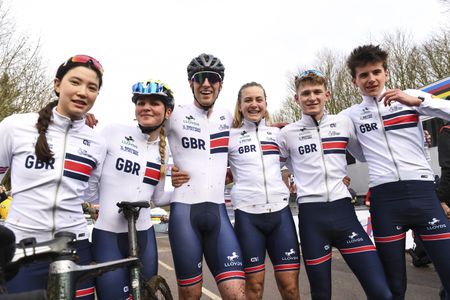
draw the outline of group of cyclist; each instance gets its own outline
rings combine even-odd
[[[406,290],[404,247],[406,230],[412,229],[421,237],[449,297],[450,287],[450,224],[436,196],[433,184],[434,175],[424,156],[422,126],[418,117],[420,113],[450,120],[450,104],[416,90],[403,91],[384,88],[388,78],[387,53],[377,46],[366,45],[354,49],[347,62],[354,83],[362,93],[363,101],[336,115],[326,114],[325,105],[330,96],[326,77],[318,70],[308,70],[295,77],[295,100],[302,109],[302,119],[281,129],[271,125],[264,88],[256,82],[245,83],[239,90],[234,115],[215,104],[222,88],[225,68],[220,59],[210,54],[202,54],[192,59],[187,68],[188,81],[194,98],[191,104],[175,106],[173,92],[167,85],[157,80],[138,82],[132,86],[132,102],[135,106],[136,126],[108,125],[99,135],[86,124],[86,114],[92,108],[102,85],[103,68],[96,58],[84,55],[72,56],[58,68],[53,88],[58,98],[37,113],[13,115],[0,122],[0,180],[7,168],[11,169],[13,202],[5,225],[20,239],[34,237],[39,241],[50,240],[57,231],[70,231],[77,235],[76,245],[81,265],[127,257],[127,224],[116,208],[117,199],[132,201],[152,201],[156,206],[170,205],[169,234],[180,299],[200,299],[202,292],[203,256],[215,279],[223,299],[261,299],[263,294],[266,250],[271,259],[279,292],[283,299],[300,299],[299,282],[300,256],[299,243],[288,201],[289,192],[281,177],[280,168],[285,164],[294,175],[299,209],[299,228],[303,258],[309,280],[312,299],[331,299],[331,249],[336,247],[357,277],[369,299],[404,299]],[[372,219],[376,249],[358,221],[345,183],[347,150],[369,166]],[[158,265],[155,235],[148,209],[143,209],[136,225],[144,275],[149,278],[156,274]],[[45,288],[49,262],[42,262],[23,267],[7,285],[11,293]],[[116,270],[97,278],[96,286],[98,299],[128,299],[130,284],[126,270]],[[100,213],[92,234],[92,250],[88,238],[88,231],[81,207],[82,201],[100,201]],[[224,184],[228,164],[231,168],[234,184],[231,194],[235,217],[234,229],[227,215],[224,200]],[[163,191],[169,147],[173,157],[172,181],[174,192]],[[79,285],[77,292],[78,299],[94,299],[94,281]]]

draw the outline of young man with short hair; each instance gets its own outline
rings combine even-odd
[[[279,137],[280,156],[292,170],[297,188],[297,200],[299,204],[299,230],[303,257],[310,284],[312,299],[331,299],[331,266],[332,246],[337,248],[360,282],[369,299],[392,299],[381,262],[374,246],[356,216],[349,191],[343,180],[347,173],[346,151],[347,147],[358,159],[363,160],[362,151],[357,142],[355,131],[350,119],[341,115],[328,115],[323,108],[331,95],[326,86],[326,79],[322,73],[316,70],[308,70],[297,76],[295,81],[296,89],[295,99],[302,110],[302,119],[281,129]]]
[[[245,278],[240,247],[226,211],[224,197],[224,181],[227,169],[229,134],[232,118],[228,111],[214,105],[221,90],[224,76],[224,66],[218,58],[210,54],[202,54],[192,59],[187,68],[188,78],[194,99],[193,103],[176,107],[167,125],[169,142],[175,165],[181,169],[183,174],[190,181],[185,184],[176,185],[171,202],[171,212],[169,222],[169,235],[178,284],[180,299],[200,299],[202,292],[202,265],[203,255],[215,279],[222,297],[226,299],[245,299]],[[172,181],[176,176],[173,171]]]
[[[450,291],[450,223],[443,211],[435,192],[434,175],[426,159],[424,151],[424,135],[419,116],[423,114],[450,120],[450,102],[439,99],[435,99],[429,94],[416,90],[385,89],[385,84],[388,79],[387,53],[378,46],[364,45],[353,50],[347,61],[353,82],[359,89],[363,98],[362,102],[347,109],[341,113],[350,117],[356,129],[358,139],[362,147],[369,169],[371,200],[370,209],[375,240],[394,299],[404,299],[406,290],[405,241],[406,231],[411,229],[420,236],[446,290]]]

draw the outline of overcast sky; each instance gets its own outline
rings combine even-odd
[[[316,53],[327,48],[347,54],[355,47],[362,44],[381,40],[384,34],[400,29],[412,33],[417,42],[424,40],[431,33],[444,26],[449,26],[448,17],[438,0],[382,0],[374,1],[352,0],[333,1],[321,0],[274,1],[258,0],[198,0],[190,1],[174,0],[146,1],[142,0],[110,1],[80,0],[76,1],[46,0],[33,1],[25,0],[4,0],[16,22],[19,31],[27,33],[35,40],[40,39],[42,56],[50,77],[54,74],[59,64],[74,54],[88,54],[98,59],[105,68],[104,84],[93,110],[103,125],[115,121],[128,124],[134,118],[134,109],[130,99],[132,83],[150,78],[160,79],[174,90],[176,103],[191,103],[192,97],[187,80],[186,67],[190,60],[202,52],[211,53],[220,58],[226,68],[224,86],[217,103],[233,111],[238,90],[243,83],[256,80],[265,87],[268,97],[269,110],[272,112],[279,108],[279,103],[286,98],[288,75],[300,68],[313,65]]]

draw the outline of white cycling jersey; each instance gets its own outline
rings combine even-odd
[[[228,153],[229,133],[232,119],[230,113],[226,110],[220,107],[214,106],[211,114],[208,119],[207,111],[197,107],[193,104],[181,105],[176,107],[166,125],[169,143],[175,166],[188,173],[190,177],[189,182],[174,190],[171,202],[179,202],[188,204],[192,204],[206,202],[211,202],[220,204],[224,204],[224,185],[227,165]]]
[[[275,127],[269,127],[265,125],[265,121],[263,118],[258,124],[245,120],[242,127],[238,128],[232,128],[230,132],[229,161],[234,180],[234,184],[231,191],[231,198],[234,209],[238,209],[248,213],[263,213],[279,211],[288,205],[289,191],[281,176],[280,159],[280,154],[277,142],[278,135],[280,130]]]
[[[95,228],[111,232],[119,233],[128,232],[127,221],[123,214],[118,212],[117,202],[124,201],[132,202],[152,200],[157,205],[164,205],[169,203],[170,193],[164,194],[164,178],[160,178],[161,159],[159,149],[159,138],[149,143],[147,134],[142,133],[139,127],[116,124],[105,127],[100,134],[105,137],[107,145],[107,153],[100,180],[99,195],[100,209],[98,219],[95,224]],[[136,221],[136,229],[140,231],[147,230],[152,226],[150,212],[150,208],[141,209],[139,217]]]
[[[415,180],[434,181],[434,174],[426,159],[424,147],[424,136],[419,114],[437,117],[450,120],[450,102],[433,98],[430,94],[417,90],[405,90],[408,95],[422,98],[423,102],[419,106],[411,107],[393,101],[390,106],[384,106],[383,102],[379,102],[377,97],[363,96],[363,101],[341,112],[351,118],[356,129],[358,139],[363,149],[365,157],[368,163],[370,181],[369,186],[371,187],[386,183],[402,180]]]
[[[354,127],[350,119],[342,115],[330,115],[324,114],[319,124],[310,115],[303,115],[301,120],[288,125],[281,130],[279,137],[279,146],[282,160],[289,160],[288,164],[293,171],[295,183],[297,187],[297,203],[326,202],[333,201],[351,196],[342,179],[347,175],[346,148],[359,160],[364,160],[361,149],[357,141]]]
[[[35,125],[38,118],[38,113],[32,113],[13,115],[4,119],[0,124],[0,169],[3,174],[7,167],[11,168],[12,195],[13,199],[5,224],[14,231],[17,240],[34,236],[38,242],[53,239],[54,232],[68,231],[76,234],[79,240],[88,238],[88,231],[86,221],[82,209],[83,200],[89,197],[97,191],[97,185],[106,151],[104,139],[85,124],[85,119],[74,121],[61,115],[54,108],[51,122],[46,133],[48,144],[55,156],[47,163],[37,160],[35,153],[35,143],[38,137],[38,133]]]

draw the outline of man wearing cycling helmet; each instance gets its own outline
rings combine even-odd
[[[93,233],[93,253],[96,262],[104,262],[128,257],[128,233],[127,221],[123,215],[119,213],[116,204],[120,200],[133,202],[150,200],[159,206],[169,204],[170,194],[164,192],[165,167],[167,158],[166,151],[166,140],[164,123],[169,117],[173,109],[174,103],[173,93],[169,87],[159,81],[148,80],[134,84],[132,88],[132,101],[135,106],[135,117],[137,121],[137,126],[130,126],[114,124],[107,126],[101,133],[107,141],[107,153],[101,176],[99,188],[100,209]],[[150,208],[142,208],[136,223],[140,260],[142,264],[142,272],[145,278],[149,279],[157,273],[158,262],[155,232],[151,222]],[[123,268],[106,273],[97,279],[97,294],[99,299],[129,299],[131,289],[127,269]]]
[[[180,299],[200,299],[202,291],[202,263],[203,255],[215,279],[222,297],[226,299],[244,299],[245,278],[240,247],[226,212],[224,201],[224,182],[227,166],[229,132],[232,120],[231,114],[227,110],[217,107],[215,103],[221,90],[224,76],[224,66],[218,58],[210,54],[201,54],[190,62],[187,69],[189,83],[194,97],[193,103],[189,105],[177,106],[168,125],[168,137],[175,164],[189,178],[189,182],[176,188],[171,199],[171,214],[169,222],[169,234],[178,284]]]

